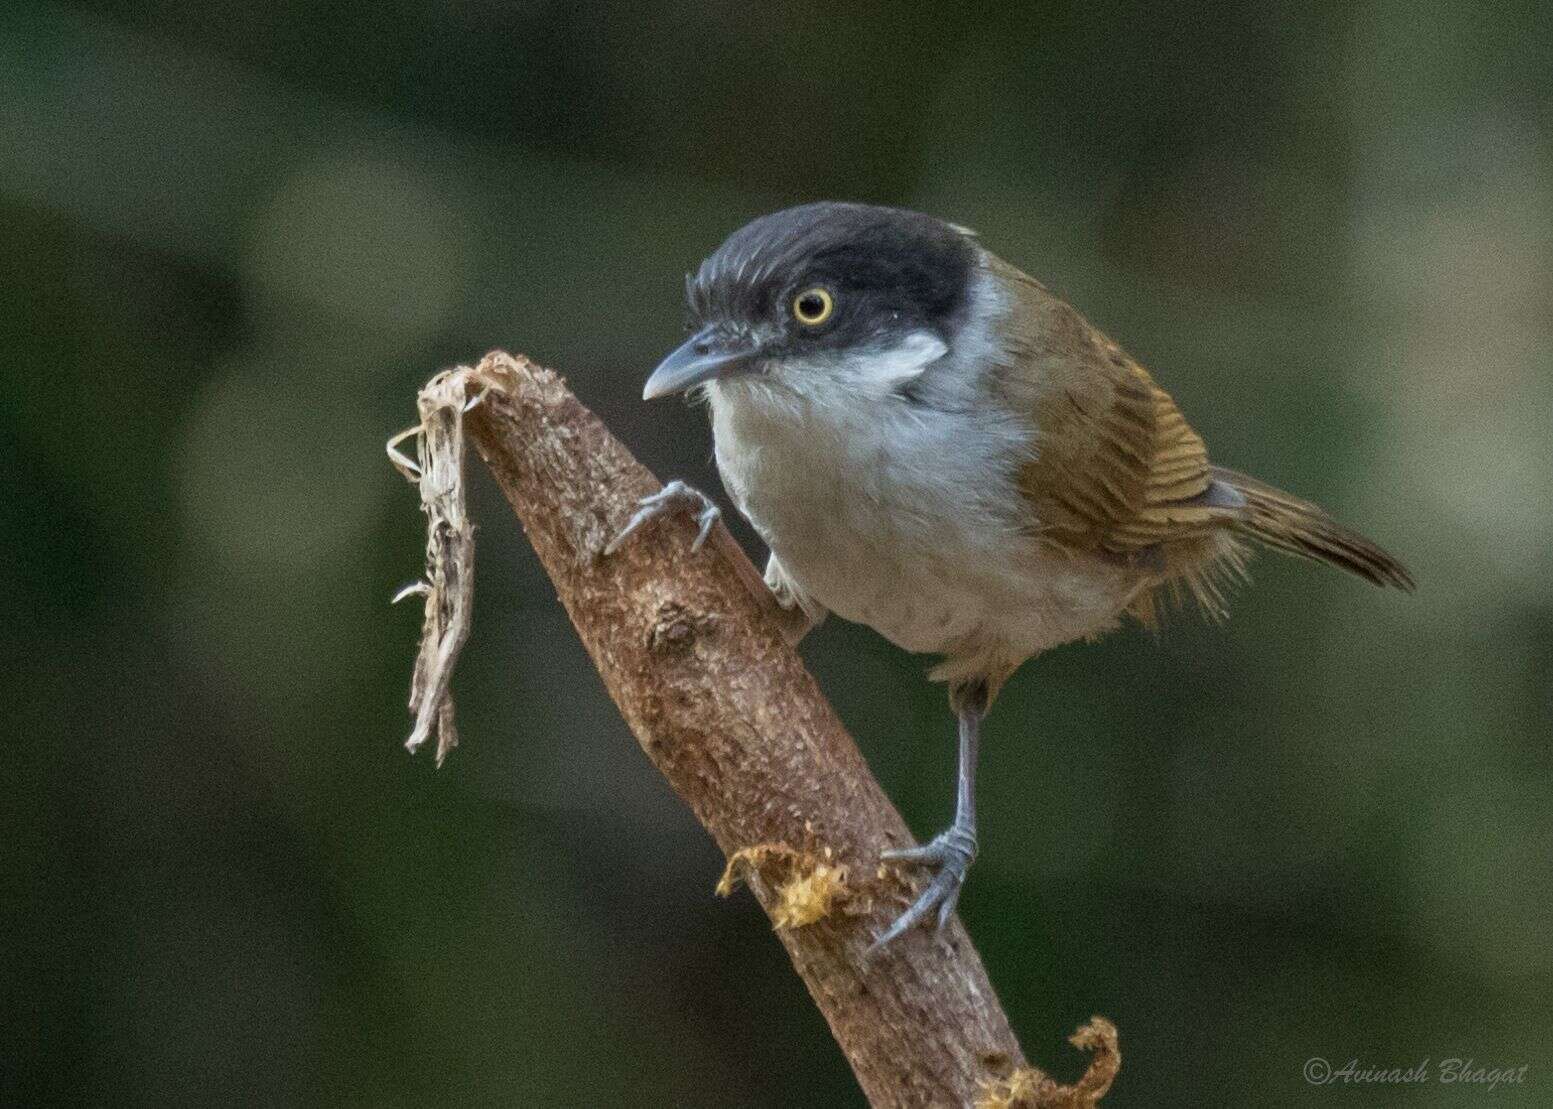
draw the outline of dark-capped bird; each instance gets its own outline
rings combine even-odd
[[[1188,594],[1211,616],[1223,615],[1225,582],[1243,575],[1248,540],[1336,566],[1378,585],[1412,589],[1412,578],[1397,560],[1311,503],[1210,461],[1203,441],[1148,372],[1062,299],[979,244],[971,231],[919,213],[857,204],[815,203],[761,217],[732,234],[686,283],[693,335],[659,365],[644,386],[647,399],[700,387],[710,403],[717,466],[729,495],[771,549],[765,579],[783,607],[801,609],[810,627],[830,612],[871,627],[905,650],[943,656],[930,676],[946,683],[959,724],[959,789],[953,824],[927,844],[881,855],[932,869],[925,891],[875,943],[886,944],[935,911],[940,927],[952,912],[977,847],[974,788],[979,726],[1003,683],[1026,660],[1056,645],[1105,633],[1127,615],[1152,624],[1162,593]],[[676,481],[648,500],[615,543],[661,512],[693,505],[707,534],[717,510],[706,497]]]

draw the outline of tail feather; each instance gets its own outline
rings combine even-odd
[[[1287,553],[1336,566],[1378,585],[1412,591],[1416,583],[1406,568],[1391,555],[1366,538],[1340,525],[1318,506],[1239,472],[1212,466],[1211,477],[1237,491],[1246,501],[1245,514],[1234,522],[1234,529],[1264,544]]]

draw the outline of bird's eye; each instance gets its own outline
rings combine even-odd
[[[795,318],[806,326],[814,327],[825,323],[834,312],[834,300],[832,294],[825,288],[817,286],[801,291],[792,301],[792,311]]]

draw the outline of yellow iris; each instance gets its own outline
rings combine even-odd
[[[834,298],[826,288],[816,286],[800,292],[792,301],[792,311],[795,319],[809,327],[819,326],[830,318],[834,310]]]

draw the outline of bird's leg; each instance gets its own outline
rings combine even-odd
[[[710,537],[714,547],[723,544],[731,565],[750,595],[765,614],[773,620],[788,643],[793,646],[826,616],[826,610],[811,599],[798,595],[791,586],[773,553],[764,578],[751,564],[729,533],[714,534],[714,528],[721,514],[719,508],[708,496],[676,479],[667,484],[661,491],[642,499],[636,512],[621,531],[603,548],[605,557],[614,554],[634,532],[657,518],[679,510],[694,512],[699,525],[698,533],[692,544],[692,552],[699,550]]]
[[[958,781],[955,816],[951,826],[928,843],[917,847],[881,852],[881,860],[925,864],[935,868],[935,873],[926,890],[873,944],[869,951],[877,951],[914,926],[936,908],[938,928],[942,928],[954,911],[965,876],[977,853],[975,802],[975,782],[980,724],[987,708],[987,691],[984,683],[956,690],[953,699],[958,717],[959,733]]]
[[[616,552],[628,537],[645,525],[660,517],[676,511],[694,511],[700,529],[692,545],[692,551],[697,551],[704,544],[720,516],[720,508],[706,495],[677,479],[671,481],[658,492],[641,499],[637,510],[620,533],[613,538],[602,552],[607,556]]]
[[[794,646],[827,617],[829,611],[811,597],[801,592],[788,575],[776,554],[769,554],[766,570],[762,579],[763,589],[753,588],[757,602],[777,623],[787,643]]]

